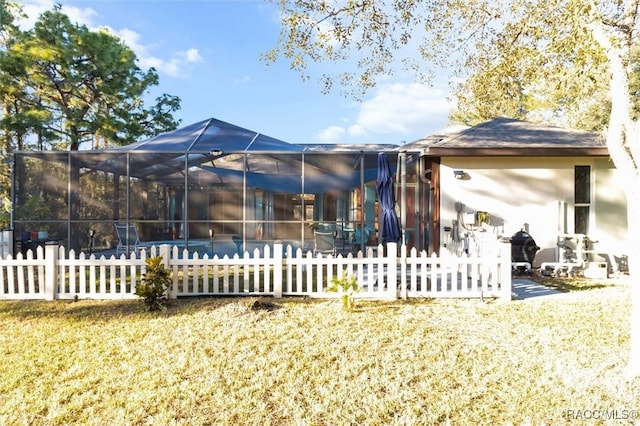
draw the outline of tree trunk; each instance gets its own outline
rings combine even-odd
[[[632,301],[630,324],[631,331],[630,338],[630,352],[628,366],[628,372],[631,377],[635,377],[640,376],[640,287],[636,278],[639,274],[637,272],[640,265],[640,220],[640,202],[640,177],[636,176],[633,180],[627,181],[628,219],[628,236],[629,242],[628,249],[630,278],[629,283]]]
[[[629,268],[632,304],[632,310],[630,320],[631,334],[630,343],[631,347],[628,364],[628,373],[634,377],[640,375],[640,290],[636,284],[640,262],[640,223],[638,219],[640,215],[640,176],[639,172],[640,148],[640,138],[631,118],[628,71],[625,65],[630,54],[625,48],[616,49],[603,38],[601,43],[605,46],[610,65],[611,74],[610,89],[612,107],[606,143],[611,157],[626,186],[625,193],[627,200],[627,222],[628,230],[627,235],[628,243],[627,248]]]

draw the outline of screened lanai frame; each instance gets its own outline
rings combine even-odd
[[[17,235],[38,233],[69,248],[98,252],[113,249],[117,242],[114,223],[134,224],[144,242],[181,242],[184,248],[219,254],[220,245],[231,244],[229,253],[277,240],[305,249],[312,248],[313,229],[331,229],[337,232],[339,240],[345,245],[357,227],[369,227],[375,242],[378,219],[375,188],[377,154],[382,150],[387,151],[394,170],[398,156],[394,146],[374,145],[355,147],[336,146],[327,151],[327,147],[292,145],[215,120],[208,120],[165,135],[125,147],[93,151],[53,152],[23,152],[14,154],[12,227]],[[219,138],[205,150],[192,149],[210,129],[235,137],[244,136],[246,144],[237,149]],[[173,143],[184,139],[189,143],[188,150]],[[152,146],[162,141],[162,149]]]
[[[249,249],[252,242],[280,240],[308,250],[313,240],[313,229],[337,230],[340,241],[345,245],[354,229],[365,226],[374,231],[378,229],[377,197],[375,187],[377,152],[309,152],[293,153],[257,152],[217,153],[215,158],[208,153],[180,153],[183,158],[182,168],[162,177],[143,179],[136,177],[132,165],[137,157],[152,155],[144,152],[122,154],[106,150],[98,152],[39,152],[14,154],[14,185],[12,227],[18,235],[23,232],[47,232],[48,238],[70,248],[93,251],[113,249],[117,242],[113,223],[136,224],[141,240],[162,242],[182,240],[186,249],[195,241],[198,249],[226,238]],[[99,165],[122,156],[126,158],[126,175],[121,175],[100,169]],[[264,163],[276,168],[277,174],[267,167],[255,171],[249,166]],[[318,164],[330,164],[335,170],[319,173]],[[71,171],[78,167],[78,185],[74,184]],[[299,180],[299,189],[285,189],[294,180]],[[207,164],[198,161],[209,155]],[[351,173],[343,173],[348,164]],[[213,232],[214,242],[210,238],[209,229]],[[391,155],[394,164],[397,156]]]

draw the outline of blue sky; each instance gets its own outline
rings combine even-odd
[[[278,38],[280,25],[277,6],[264,0],[96,0],[74,1],[58,0],[64,12],[73,20],[94,29],[105,27],[120,37],[135,51],[142,69],[156,68],[161,79],[156,91],[181,97],[183,108],[174,115],[186,125],[212,117],[292,143],[396,143],[411,142],[446,127],[448,113],[451,106],[447,100],[447,86],[431,87],[414,83],[412,76],[402,75],[386,80],[358,103],[337,93],[321,94],[322,88],[317,79],[322,71],[337,69],[338,65],[328,63],[316,64],[311,68],[311,78],[305,81],[283,60],[268,68],[258,57],[274,46]],[[51,0],[27,0],[22,2],[31,21],[54,4]]]

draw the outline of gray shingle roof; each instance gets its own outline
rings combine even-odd
[[[568,153],[574,150],[595,149],[599,151],[606,150],[604,138],[596,133],[550,126],[524,121],[506,118],[497,118],[478,125],[448,132],[437,133],[404,146],[405,149],[427,149],[431,151],[452,150],[462,150],[468,152],[472,150],[479,150],[485,153],[492,152],[498,153],[502,150],[512,152],[522,151],[522,155],[531,155],[532,150],[551,150],[559,149]]]

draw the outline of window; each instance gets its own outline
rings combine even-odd
[[[575,167],[574,182],[574,233],[587,234],[589,229],[589,216],[591,204],[591,166],[577,165]]]

